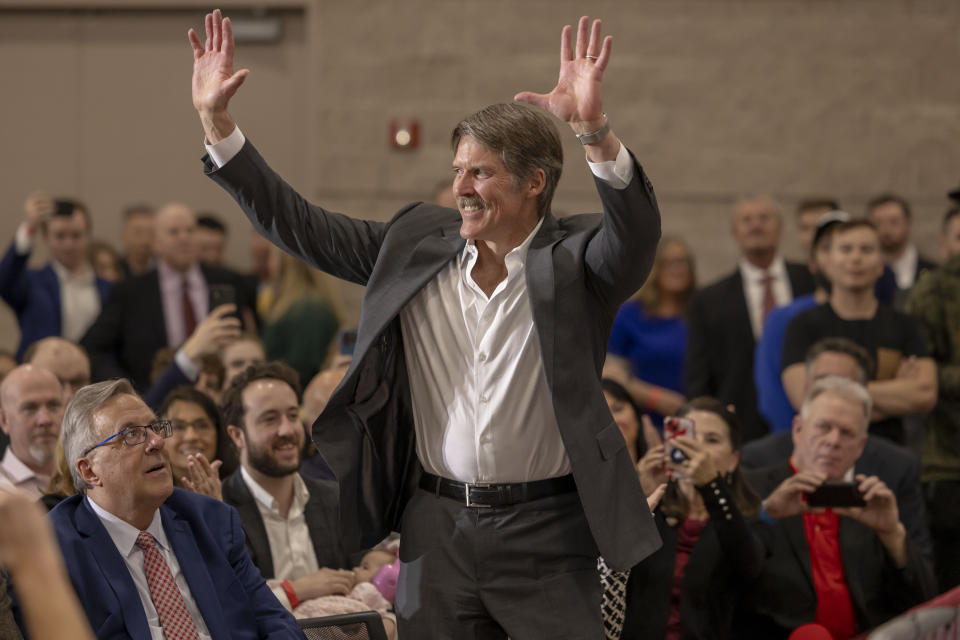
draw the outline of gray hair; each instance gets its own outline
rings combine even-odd
[[[93,427],[94,419],[106,401],[117,395],[137,395],[128,379],[116,379],[88,385],[78,390],[66,407],[61,427],[61,435],[65,458],[72,477],[75,489],[82,494],[89,486],[81,477],[77,468],[77,463],[87,449],[95,444],[98,439]]]
[[[563,152],[559,134],[552,120],[540,110],[520,103],[502,103],[489,106],[465,118],[454,128],[451,138],[452,147],[455,153],[463,136],[472,137],[496,153],[512,175],[514,186],[519,189],[522,182],[532,176],[537,169],[542,169],[546,175],[545,185],[537,200],[539,218],[549,213],[553,197],[562,172]]]
[[[870,417],[872,410],[872,398],[865,386],[853,380],[839,376],[827,376],[816,381],[809,390],[800,410],[801,417],[806,421],[809,417],[812,403],[821,395],[827,393],[841,397],[852,402],[860,404],[864,414],[863,425],[865,434],[869,426]]]

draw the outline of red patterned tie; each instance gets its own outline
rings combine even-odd
[[[141,530],[135,543],[144,553],[144,567],[152,600],[156,608],[166,640],[199,640],[198,633],[179,590],[165,560],[157,547],[153,535]]]

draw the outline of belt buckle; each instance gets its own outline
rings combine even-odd
[[[470,495],[470,490],[473,488],[490,488],[492,483],[465,483],[465,507],[487,508],[491,508],[493,505],[483,504],[479,504],[471,502]]]

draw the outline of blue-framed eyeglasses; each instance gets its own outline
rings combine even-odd
[[[147,438],[148,429],[163,438],[170,438],[173,432],[173,426],[170,420],[159,420],[147,425],[125,427],[112,435],[86,449],[82,455],[85,456],[92,450],[108,443],[112,440],[119,437],[125,446],[135,446],[144,443]]]

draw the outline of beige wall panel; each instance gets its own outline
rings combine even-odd
[[[960,82],[960,3],[948,0],[610,0],[589,5],[615,37],[613,61],[605,76],[605,106],[618,133],[638,155],[657,187],[666,231],[684,235],[696,249],[702,283],[730,270],[737,256],[729,239],[729,216],[734,199],[745,193],[772,192],[788,213],[783,247],[788,256],[798,253],[789,212],[805,195],[835,195],[850,212],[859,213],[870,195],[891,188],[915,203],[915,237],[924,252],[935,253],[945,191],[960,183]],[[360,0],[355,3],[303,0],[304,11],[283,11],[285,34],[278,45],[239,45],[238,63],[253,69],[232,110],[263,154],[298,190],[336,210],[386,221],[402,203],[429,197],[437,181],[450,175],[449,132],[460,117],[490,102],[509,100],[520,89],[547,91],[556,79],[558,27],[577,18],[586,6],[570,0]],[[6,163],[0,178],[0,237],[9,238],[19,218],[23,197],[30,188],[42,187],[88,199],[98,218],[98,234],[116,240],[116,212],[128,201],[177,199],[219,212],[231,225],[230,260],[246,267],[244,221],[234,205],[199,172],[200,131],[189,100],[190,55],[184,36],[187,26],[199,24],[201,9],[166,11],[163,3],[137,0],[122,12],[5,11],[13,3],[0,1],[0,74],[5,92],[0,107]],[[555,206],[565,213],[596,209],[597,199],[577,141],[564,131],[565,170]],[[390,117],[419,118],[422,148],[411,152],[391,151],[386,144]],[[361,289],[344,287],[344,295],[355,318]]]

